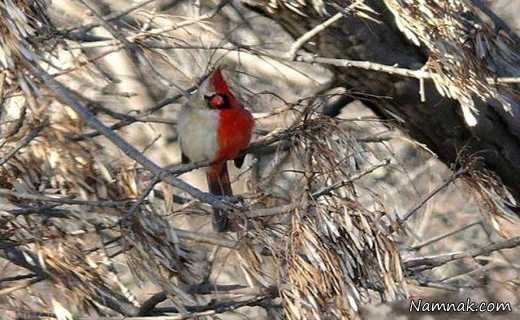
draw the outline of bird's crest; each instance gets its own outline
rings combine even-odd
[[[235,107],[242,108],[239,102],[230,90],[228,85],[224,78],[221,67],[219,65],[213,72],[210,77],[210,84],[214,89],[216,93],[221,94],[227,96],[229,103],[231,107]]]
[[[228,86],[223,76],[222,71],[220,67],[217,67],[213,72],[211,76],[210,81],[211,84],[214,88],[217,93],[225,94],[230,93],[230,91]]]

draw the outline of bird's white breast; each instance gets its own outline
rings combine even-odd
[[[213,160],[217,154],[218,150],[218,129],[219,117],[218,110],[192,108],[185,106],[179,114],[178,119],[178,126],[177,128],[182,152],[193,162],[197,162],[207,160]]]

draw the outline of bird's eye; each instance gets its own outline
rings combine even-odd
[[[225,95],[219,94],[217,93],[210,96],[205,96],[205,98],[210,106],[214,108],[220,109],[225,108],[228,106],[227,98]]]

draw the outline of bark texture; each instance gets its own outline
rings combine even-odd
[[[492,100],[474,99],[474,108],[479,112],[475,115],[477,124],[471,127],[467,125],[458,100],[444,97],[437,91],[432,80],[425,81],[426,102],[421,102],[419,80],[354,68],[332,67],[338,85],[347,87],[381,116],[396,120],[411,136],[431,149],[448,165],[456,164],[461,155],[477,155],[481,157],[485,166],[495,172],[516,197],[520,197],[520,149],[519,136],[515,127],[520,123],[516,115],[519,98],[513,85],[497,88],[512,101],[512,111]],[[349,14],[321,32],[304,46],[305,50],[322,57],[361,60],[413,69],[419,69],[432,58],[432,49],[423,43],[418,47],[398,28],[394,14],[389,9],[390,4],[406,6],[400,1],[367,0],[363,2],[375,11],[379,23]],[[334,4],[317,1],[304,5],[289,1],[276,2],[248,1],[248,5],[276,20],[296,38],[325,21],[328,17],[318,12],[324,8],[330,15],[349,5],[350,1],[341,1]],[[491,34],[506,34],[513,47],[518,47],[515,16],[508,14],[513,8],[504,1],[469,1],[461,4],[469,20],[483,21],[492,27]],[[491,74],[498,76],[511,76],[512,68],[496,68]],[[484,61],[481,67],[487,72],[491,64]],[[474,35],[468,35],[471,42]]]

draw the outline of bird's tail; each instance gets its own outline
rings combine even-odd
[[[207,173],[207,180],[210,193],[220,196],[231,196],[233,195],[226,162],[222,162],[217,164],[212,165]],[[224,210],[214,208],[213,225],[217,232],[238,231],[240,228],[237,221],[232,221]]]

